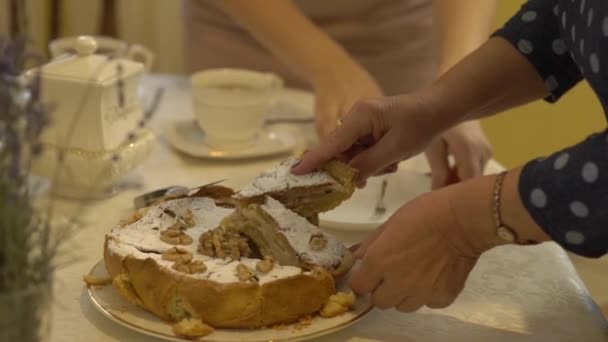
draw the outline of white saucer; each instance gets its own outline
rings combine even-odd
[[[263,157],[282,154],[291,152],[298,142],[293,130],[287,127],[278,125],[268,126],[263,128],[254,144],[250,147],[243,148],[239,149],[221,150],[208,146],[205,142],[205,135],[194,120],[190,119],[180,119],[169,124],[166,133],[167,140],[175,149],[192,156],[200,158],[219,159],[241,159]]]
[[[337,208],[329,212],[320,215],[320,224],[324,227],[337,230],[372,230],[376,228],[386,221],[394,212],[407,202],[424,193],[430,190],[431,186],[431,179],[425,173],[400,166],[400,168],[396,173],[380,177],[374,177],[369,179],[365,188],[356,190],[352,197]],[[388,183],[384,199],[386,207],[386,212],[382,215],[378,216],[374,215],[374,209],[380,194],[383,177],[387,179]]]

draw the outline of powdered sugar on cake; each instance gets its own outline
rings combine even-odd
[[[183,215],[188,209],[192,212],[196,225],[184,231],[191,236],[194,242],[189,245],[179,247],[192,253],[195,260],[202,260],[208,268],[204,273],[189,275],[199,279],[206,279],[222,283],[230,283],[239,282],[236,269],[237,265],[241,262],[254,271],[259,259],[242,258],[238,262],[227,259],[210,258],[197,252],[198,240],[202,233],[218,227],[223,218],[233,213],[234,209],[218,207],[213,199],[205,197],[192,197],[175,199],[150,207],[140,220],[126,226],[113,229],[109,235],[108,244],[108,252],[123,256],[131,256],[141,259],[152,258],[160,265],[174,272],[179,273],[172,269],[173,262],[162,259],[162,253],[174,246],[160,240],[160,232],[176,222],[174,216]],[[298,267],[275,265],[270,272],[257,274],[259,284],[300,274],[302,270]]]
[[[253,259],[243,258],[238,261],[232,261],[225,259],[219,259],[211,258],[198,254],[193,255],[194,260],[202,260],[207,268],[206,272],[188,275],[197,279],[205,279],[221,283],[236,283],[240,282],[237,271],[237,264],[242,263],[252,270],[255,270],[258,259]],[[129,244],[123,244],[111,238],[108,242],[108,249],[111,253],[115,253],[122,256],[129,255],[139,259],[153,259],[161,266],[165,268],[169,271],[180,275],[184,274],[172,269],[173,262],[162,259],[162,254],[140,252],[139,249]],[[260,285],[276,280],[294,276],[303,273],[301,268],[290,266],[284,266],[276,264],[268,273],[256,273],[257,278]]]
[[[112,230],[110,236],[117,238],[121,242],[135,247],[141,250],[156,252],[161,253],[174,246],[160,240],[160,232],[166,229],[175,223],[177,216],[183,216],[188,209],[192,212],[196,226],[183,231],[193,239],[194,243],[184,246],[179,246],[194,254],[197,250],[198,239],[201,234],[206,231],[218,227],[222,219],[235,211],[233,209],[218,207],[213,199],[205,197],[193,197],[191,198],[180,198],[161,203],[148,209],[141,219],[124,227]]]
[[[237,193],[238,197],[246,198],[253,197],[272,192],[280,191],[296,187],[305,187],[329,184],[338,184],[327,172],[321,171],[316,171],[303,175],[295,175],[291,173],[291,168],[299,161],[295,158],[291,158],[286,160],[277,166],[262,173],[250,184]]]
[[[347,249],[333,236],[325,234],[317,227],[313,225],[307,220],[294,212],[288,209],[280,202],[267,196],[265,204],[260,207],[277,222],[280,230],[285,236],[290,244],[302,260],[330,268],[339,264]],[[309,242],[311,237],[320,234],[323,236],[327,242],[324,248],[320,250],[313,250]]]

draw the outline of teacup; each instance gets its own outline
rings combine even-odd
[[[254,144],[257,135],[262,129],[266,115],[284,82],[274,74],[238,69],[210,69],[196,73],[191,77],[194,111],[198,124],[205,133],[205,143],[214,149],[236,149],[250,146]]]
[[[109,37],[101,36],[93,36],[96,42],[98,47],[96,51],[97,54],[112,56],[120,58],[124,58],[136,61],[144,64],[145,70],[149,71],[155,59],[155,55],[147,48],[138,44],[130,44],[125,41]],[[78,37],[74,36],[75,37],[64,37],[53,40],[49,44],[49,50],[52,58],[55,59],[65,55],[77,54],[74,47]]]

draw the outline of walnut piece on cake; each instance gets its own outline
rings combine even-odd
[[[141,219],[147,210],[147,208],[142,208],[136,211],[128,217],[120,221],[119,224],[120,228],[136,222]]]
[[[201,319],[191,318],[185,318],[180,321],[172,326],[172,330],[176,335],[185,337],[189,338],[193,338],[205,336],[211,334],[214,330],[212,327],[204,323]]]
[[[171,228],[175,226],[171,226],[160,233],[160,237],[161,241],[174,245],[189,245],[193,243],[193,239],[188,235],[184,233],[181,229]]]
[[[354,293],[351,291],[349,292],[338,292],[331,296],[320,312],[320,315],[325,318],[334,317],[348,311],[353,308],[356,298]]]
[[[326,246],[327,244],[327,240],[323,233],[318,232],[320,233],[313,233],[310,238],[309,241],[310,246],[312,250],[317,251],[323,250]]]
[[[184,249],[177,247],[172,247],[163,253],[161,258],[164,260],[176,262],[188,263],[188,262],[192,261],[193,257],[192,253]]]
[[[191,260],[193,261],[185,262],[177,261],[173,264],[172,268],[177,271],[180,272],[189,274],[204,273],[207,269],[207,268],[203,261],[197,260]]]
[[[220,227],[218,227],[202,234],[199,239],[198,251],[202,254],[211,257],[225,258],[228,257],[233,260],[240,260],[241,257],[251,257],[251,250],[245,238],[234,232],[229,232]]]
[[[191,228],[195,226],[196,224],[196,222],[193,214],[191,210],[189,209],[187,209],[181,217],[181,218],[188,228]]]
[[[256,270],[262,273],[267,273],[271,271],[273,269],[275,261],[273,260],[275,259],[270,256],[265,256],[264,258],[256,263]]]
[[[239,263],[236,268],[237,274],[237,278],[238,276],[239,280],[244,282],[249,281],[257,281],[257,278],[251,269],[250,269],[245,265],[241,263]]]

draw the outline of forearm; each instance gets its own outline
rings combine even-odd
[[[482,1],[474,0],[433,0],[433,13],[437,50],[439,54],[438,66],[440,75],[444,73],[458,62],[485,42],[488,38],[491,32],[495,16],[497,4],[497,0],[486,0]]]
[[[278,57],[295,72],[312,84],[324,77],[331,77],[337,66],[346,67],[356,64],[343,48],[305,16],[292,1],[282,0],[223,0],[221,2],[225,11],[244,27],[262,44]]]
[[[448,127],[463,121],[492,115],[545,97],[548,93],[541,78],[531,64],[511,45],[506,41],[500,38],[492,38],[440,77],[438,81],[424,91],[424,97],[430,101],[434,112],[438,127]]]

